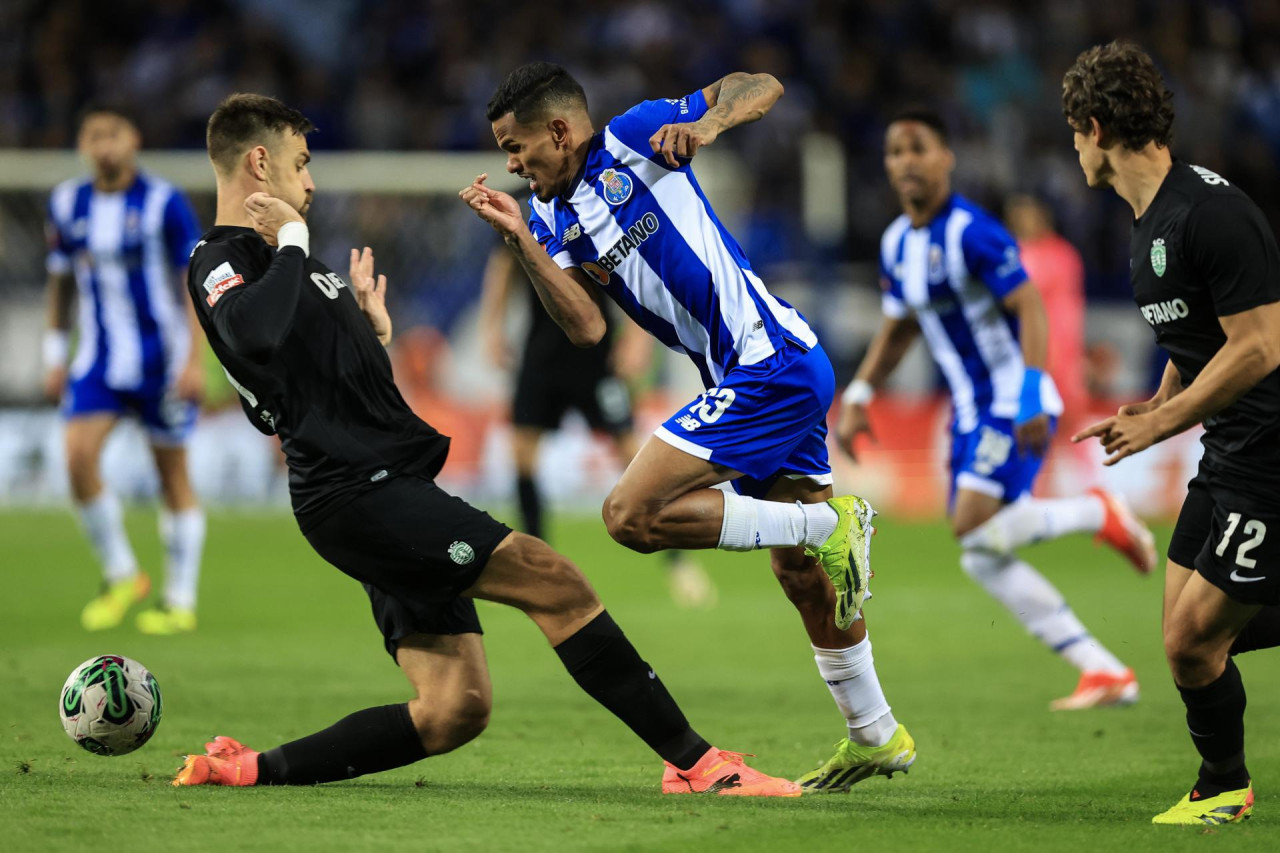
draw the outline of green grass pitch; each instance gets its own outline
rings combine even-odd
[[[875,545],[875,599],[867,608],[879,671],[895,713],[919,741],[919,758],[910,776],[864,781],[848,795],[773,801],[659,796],[660,763],[618,723],[577,690],[531,623],[514,610],[481,605],[496,702],[489,731],[462,750],[386,774],[315,788],[175,789],[167,784],[182,755],[222,732],[262,749],[328,725],[354,709],[408,699],[404,679],[383,652],[361,588],[314,556],[287,515],[214,514],[210,519],[198,633],[180,638],[146,638],[129,627],[89,636],[78,627],[78,611],[97,584],[89,551],[69,513],[0,513],[0,846],[12,851],[81,849],[180,850],[758,850],[963,851],[1280,849],[1280,655],[1258,652],[1240,659],[1249,695],[1250,766],[1257,782],[1257,817],[1242,826],[1190,831],[1151,827],[1149,818],[1181,796],[1198,766],[1160,650],[1160,579],[1136,577],[1117,557],[1079,537],[1029,549],[1025,554],[1060,586],[1090,628],[1138,671],[1144,696],[1134,708],[1051,715],[1046,704],[1074,687],[1075,673],[1033,641],[958,568],[956,551],[942,524],[910,525],[882,517]],[[706,614],[677,611],[667,598],[660,559],[632,554],[609,542],[598,519],[564,520],[555,529],[554,542],[584,568],[618,621],[677,697],[697,729],[720,747],[754,753],[760,769],[795,776],[824,759],[844,727],[815,668],[799,621],[777,588],[764,555],[704,554],[720,590],[720,606]],[[153,741],[135,754],[107,760],[79,750],[63,735],[55,713],[59,689],[69,670],[88,657],[109,651],[135,657],[155,673],[165,694],[165,717]],[[151,568],[160,562],[152,515],[133,512],[128,520],[140,558]]]

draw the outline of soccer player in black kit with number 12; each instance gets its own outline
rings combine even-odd
[[[445,461],[449,440],[411,412],[394,385],[385,347],[393,330],[384,302],[386,277],[374,277],[372,250],[351,250],[349,284],[310,255],[306,213],[314,191],[305,136],[313,127],[302,114],[269,97],[241,94],[227,98],[209,119],[206,142],[217,180],[217,222],[192,252],[187,286],[208,339],[238,391],[246,414],[261,431],[280,436],[289,468],[291,498],[299,527],[317,554],[365,586],[386,646],[417,692],[410,702],[360,710],[322,731],[260,753],[228,737],[216,737],[203,755],[188,756],[174,785],[315,784],[394,768],[457,748],[480,734],[489,719],[491,692],[474,597],[508,604],[525,612],[544,634],[575,681],[665,760],[663,792],[798,797],[799,786],[746,767],[741,754],[716,750],[692,730],[663,684],[615,624],[578,568],[540,540],[511,530],[439,488],[432,480]]]
[[[1196,781],[1184,799],[1152,820],[1158,824],[1214,825],[1245,820],[1253,810],[1253,794],[1244,754],[1245,691],[1232,655],[1280,645],[1280,373],[1280,248],[1260,209],[1238,188],[1215,172],[1171,158],[1173,99],[1151,59],[1135,45],[1117,42],[1084,51],[1063,78],[1063,109],[1089,186],[1113,188],[1134,210],[1130,275],[1136,304],[1170,358],[1160,388],[1149,401],[1123,406],[1116,415],[1081,432],[1074,439],[1099,438],[1111,464],[1202,422],[1204,454],[1181,511],[1168,549],[1163,616],[1164,648],[1184,706],[1190,735],[1203,761]]]

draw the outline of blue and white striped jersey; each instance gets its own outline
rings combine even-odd
[[[79,295],[77,350],[69,371],[73,380],[97,373],[107,387],[118,390],[157,392],[169,384],[188,355],[190,340],[180,274],[201,234],[189,201],[170,183],[140,172],[132,185],[125,191],[105,193],[95,190],[92,178],[73,179],[56,186],[50,198],[48,272],[59,275],[74,272]]]
[[[802,315],[767,291],[738,244],[716,216],[693,175],[689,160],[674,169],[650,149],[649,138],[664,124],[697,120],[709,109],[700,89],[684,98],[643,102],[612,120],[592,138],[582,176],[567,194],[547,202],[531,199],[530,230],[561,268],[581,267],[641,326],[670,348],[688,354],[699,369],[706,387],[717,385],[732,366],[755,364],[769,357],[789,339],[809,350],[818,342]]]
[[[933,357],[951,388],[957,432],[966,433],[976,428],[981,411],[999,418],[1014,418],[1018,413],[1024,370],[1016,320],[1002,309],[1001,300],[1028,279],[1014,239],[996,219],[960,195],[952,195],[928,225],[914,229],[906,215],[899,216],[884,232],[881,243],[882,304],[884,313],[891,318],[916,317]]]

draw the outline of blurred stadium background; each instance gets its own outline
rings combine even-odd
[[[319,193],[311,218],[318,253],[333,260],[355,244],[371,244],[389,278],[398,338],[392,351],[400,383],[418,412],[456,440],[445,478],[451,488],[480,503],[506,500],[512,486],[506,411],[510,378],[485,362],[475,330],[480,274],[495,237],[454,196],[477,171],[503,172],[482,108],[505,72],[536,57],[564,63],[584,83],[598,122],[645,98],[682,95],[734,70],[769,71],[788,92],[766,120],[724,136],[694,164],[711,196],[771,288],[807,313],[847,382],[880,318],[875,260],[880,232],[898,211],[880,166],[885,118],[907,103],[940,108],[952,127],[958,190],[997,211],[1012,193],[1033,193],[1051,205],[1060,230],[1084,256],[1087,305],[1084,407],[1063,426],[1148,392],[1163,363],[1127,292],[1128,208],[1111,194],[1086,189],[1059,108],[1060,77],[1079,49],[1117,37],[1133,38],[1153,53],[1177,96],[1175,154],[1237,181],[1280,225],[1280,4],[1258,0],[1067,0],[1045,5],[999,0],[796,0],[784,4],[754,0],[562,0],[556,4],[387,0],[115,0],[5,0],[0,10],[0,507],[63,502],[67,494],[58,420],[40,395],[44,273],[43,214],[51,186],[84,170],[73,152],[77,110],[96,98],[131,104],[141,114],[145,167],[186,188],[206,228],[212,224],[212,174],[203,155],[204,121],[221,98],[234,90],[270,93],[303,110],[320,128],[311,138]],[[935,514],[941,510],[946,409],[932,365],[920,347],[872,411],[882,440],[858,469],[840,462],[839,481],[904,514]],[[197,487],[210,504],[285,504],[275,447],[249,428],[211,359],[209,400],[191,452]],[[1199,452],[1194,436],[1184,436],[1104,473],[1092,449],[1057,448],[1044,488],[1058,492],[1103,479],[1151,515],[1172,513]],[[545,488],[551,500],[593,510],[618,473],[617,464],[580,424],[571,424],[542,453]],[[641,427],[655,423],[699,389],[691,367],[663,353],[641,393]],[[156,488],[140,435],[125,428],[111,440],[105,464],[108,481],[122,495],[145,499]]]

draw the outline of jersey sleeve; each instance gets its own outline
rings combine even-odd
[[[46,264],[47,272],[51,275],[65,275],[71,272],[72,266],[69,247],[67,243],[63,226],[57,215],[54,199],[51,198],[47,209],[45,226],[47,247]]]
[[[1218,316],[1227,316],[1280,300],[1280,257],[1275,238],[1257,207],[1243,195],[1224,194],[1210,197],[1193,208],[1187,218],[1184,247],[1189,264],[1204,279]]]
[[[558,266],[563,269],[567,269],[576,265],[572,257],[564,247],[558,235],[554,234],[537,208],[531,206],[529,225],[530,230],[536,240],[547,252]]]
[[[200,238],[200,230],[194,211],[186,197],[179,191],[175,189],[171,194],[164,211],[163,230],[167,256],[172,267],[180,269],[188,265],[191,253]]]
[[[207,320],[227,347],[237,355],[258,363],[269,360],[291,329],[305,273],[306,256],[301,248],[290,245],[277,251],[271,261],[264,266],[262,257],[253,252],[243,239],[225,241],[200,247],[193,256],[189,276],[189,288],[198,313]]]
[[[703,91],[699,89],[681,98],[644,101],[609,122],[608,128],[621,143],[666,168],[671,168],[660,155],[652,152],[649,140],[658,129],[667,124],[695,122],[707,113],[708,107]]]
[[[976,218],[965,230],[960,241],[967,269],[985,283],[992,293],[998,298],[1005,297],[1028,279],[1016,242],[1006,229],[993,219]]]
[[[910,311],[902,297],[901,285],[893,279],[886,265],[883,253],[881,253],[879,264],[879,283],[882,293],[881,300],[882,314],[891,319],[903,319],[909,316]]]

